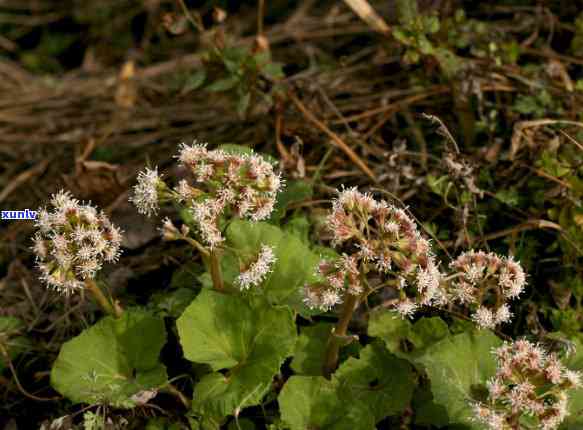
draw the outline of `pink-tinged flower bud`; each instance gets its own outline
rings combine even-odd
[[[460,304],[467,305],[474,311],[472,318],[483,328],[487,327],[492,328],[499,324],[509,322],[512,315],[506,302],[516,297],[523,291],[525,284],[525,275],[520,265],[511,258],[503,258],[493,253],[472,250],[463,253],[450,263],[450,267],[453,271],[453,279],[449,286],[449,292],[452,298]],[[481,310],[481,315],[477,315],[477,309],[481,307],[489,309],[492,314],[492,322],[487,321],[486,311]],[[500,303],[496,308],[485,304],[493,302]]]
[[[398,314],[403,318],[409,317],[410,318],[413,316],[418,307],[416,303],[411,300],[406,298],[406,299],[400,301],[395,305],[395,309]]]
[[[164,218],[162,226],[160,230],[162,237],[164,241],[173,241],[181,239],[181,233],[169,218]]]
[[[483,307],[479,307],[476,311],[472,316],[472,320],[481,328],[486,329],[491,329],[495,327],[495,318],[493,313],[490,309]]]

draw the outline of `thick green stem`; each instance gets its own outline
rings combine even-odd
[[[347,333],[348,326],[355,308],[358,301],[358,296],[355,295],[347,294],[344,303],[340,317],[334,329],[331,333],[328,340],[323,367],[323,376],[328,379],[336,369],[338,362],[340,346]]]
[[[121,317],[123,311],[120,306],[116,303],[108,299],[97,285],[92,279],[86,279],[85,284],[86,288],[91,292],[93,296],[96,301],[101,307],[105,312],[117,318]]]
[[[218,291],[223,291],[224,287],[220,263],[219,253],[215,250],[210,252],[210,270],[214,288]]]

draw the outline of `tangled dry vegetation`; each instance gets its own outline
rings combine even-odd
[[[137,174],[146,165],[181,176],[172,159],[177,144],[197,139],[217,144],[241,144],[277,158],[284,177],[309,185],[310,191],[287,206],[287,214],[302,213],[310,220],[309,235],[321,243],[332,239],[322,226],[335,188],[356,186],[409,209],[442,254],[451,257],[471,248],[508,252],[520,260],[528,275],[529,286],[522,301],[513,305],[514,321],[500,329],[501,337],[527,336],[548,344],[578,342],[582,327],[583,257],[583,16],[573,1],[495,1],[486,3],[450,0],[389,1],[220,2],[171,0],[100,1],[0,0],[0,208],[7,209],[37,208],[51,194],[65,187],[80,199],[98,204],[125,233],[121,263],[106,274],[113,291],[135,304],[153,303],[159,285],[172,290],[201,274],[179,245],[162,243],[155,224],[138,215],[127,202]],[[22,319],[29,343],[0,375],[0,425],[29,429],[71,412],[50,387],[49,371],[62,343],[98,319],[98,310],[82,295],[61,298],[40,284],[30,251],[33,223],[0,221],[0,314]],[[170,395],[156,404],[129,413],[145,417],[172,414],[176,399]],[[408,408],[399,425],[416,428]],[[183,373],[185,364],[178,362],[170,377]]]

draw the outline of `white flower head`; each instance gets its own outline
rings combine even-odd
[[[95,208],[88,204],[81,204],[67,192],[62,191],[52,196],[50,203],[53,210],[39,209],[43,214],[43,219],[37,222],[38,231],[34,237],[33,251],[36,255],[37,265],[41,273],[41,279],[50,287],[55,289],[64,294],[69,294],[79,289],[83,288],[85,280],[94,278],[104,262],[115,261],[120,253],[121,231],[111,223],[105,214],[97,212]]]
[[[262,245],[256,260],[244,271],[238,276],[235,282],[239,287],[241,289],[248,289],[253,286],[258,286],[264,281],[268,273],[269,273],[273,270],[273,266],[276,261],[277,260],[272,247],[266,245]]]
[[[190,147],[183,142],[180,147],[180,151],[178,157],[179,161],[182,165],[191,166],[196,165],[202,159],[206,158],[208,151],[206,148],[207,143],[203,143],[199,144],[196,139]]]
[[[218,226],[218,218],[222,209],[221,203],[219,200],[208,199],[198,202],[193,202],[191,206],[191,212],[193,217],[197,224],[198,229],[203,240],[212,250],[224,241],[224,239]]]
[[[495,326],[495,317],[491,310],[485,307],[479,307],[476,311],[472,316],[472,320],[474,320],[479,327],[483,329],[493,329]]]
[[[568,382],[571,377],[574,383],[578,383],[579,375],[565,368],[554,354],[548,354],[538,346],[524,339],[520,339],[511,343],[506,342],[501,346],[493,350],[497,364],[496,374],[487,382],[488,392],[488,405],[474,404],[474,419],[484,424],[490,429],[508,430],[513,428],[510,423],[519,421],[522,415],[529,416],[538,426],[532,428],[547,429],[557,429],[567,414],[568,390],[575,385]],[[492,418],[495,413],[496,419]]]
[[[153,169],[147,168],[138,174],[136,186],[134,188],[134,195],[128,200],[131,202],[137,207],[139,213],[149,216],[156,214],[159,208],[159,200],[158,189],[161,182],[161,177],[158,173],[157,167]]]
[[[342,303],[342,298],[336,290],[328,288],[321,289],[322,286],[306,285],[301,290],[304,297],[302,302],[310,309],[317,309],[326,312],[333,308],[336,305]]]
[[[497,325],[508,322],[511,320],[512,314],[510,310],[508,304],[504,303],[496,310],[494,318],[494,324]]]
[[[414,314],[418,307],[418,305],[412,301],[408,299],[407,299],[400,301],[395,305],[395,309],[403,319],[407,317],[412,318]]]

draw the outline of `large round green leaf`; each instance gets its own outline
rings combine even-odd
[[[347,404],[360,402],[372,412],[377,422],[388,416],[401,413],[410,403],[415,385],[415,381],[411,366],[407,361],[400,359],[389,353],[379,341],[362,348],[359,358],[351,357],[343,363],[333,376],[338,385],[340,397],[346,400]]]
[[[276,304],[285,304],[304,314],[311,314],[302,302],[303,298],[301,288],[308,282],[313,282],[316,278],[314,273],[316,266],[320,260],[320,256],[314,252],[294,234],[286,232],[275,226],[262,222],[234,221],[229,226],[226,232],[228,245],[236,251],[241,257],[251,259],[257,256],[263,244],[273,247],[275,255],[277,259],[272,272],[261,286],[265,295],[270,302]]]
[[[473,332],[467,332],[445,338],[425,349],[423,354],[415,360],[423,365],[430,380],[434,402],[445,407],[451,423],[461,423],[476,428],[470,401],[475,398],[476,394],[484,391],[486,381],[496,373],[496,363],[491,350],[503,342],[490,331],[482,330]]]
[[[379,341],[367,346],[360,351],[359,358],[352,357],[346,360],[334,374],[330,382],[320,376],[305,377],[301,376],[292,376],[286,383],[278,399],[280,406],[282,418],[293,430],[310,428],[327,429],[375,429],[375,423],[390,415],[400,414],[411,401],[415,381],[410,363],[391,355]]]
[[[415,358],[423,355],[426,348],[450,335],[447,324],[440,317],[424,317],[413,323],[406,319],[401,318],[395,311],[380,310],[372,313],[369,321],[368,330],[369,336],[377,337],[383,340],[389,351],[399,357],[404,358],[417,365]]]
[[[166,334],[163,320],[139,309],[127,309],[120,318],[107,317],[63,345],[51,373],[51,384],[59,392],[75,403],[105,403],[120,407],[133,407],[136,403],[131,397],[141,392],[158,388],[168,382],[165,368],[159,361],[160,351],[166,340]]]
[[[292,376],[286,383],[278,397],[282,420],[293,430],[317,429],[322,430],[375,430],[375,419],[373,414],[363,402],[350,403],[341,398],[338,391],[338,382],[330,381],[321,376]]]
[[[214,371],[227,370],[223,373],[217,372],[205,375],[195,387],[193,403],[193,411],[200,415],[223,416],[233,414],[244,407],[257,404],[270,389],[273,376],[278,373],[281,365],[286,357],[291,355],[296,339],[296,331],[292,311],[285,307],[272,307],[263,297],[251,297],[247,299],[236,295],[228,295],[205,289],[197,297],[178,320],[177,325],[181,344],[186,358],[194,362],[209,364]]]

